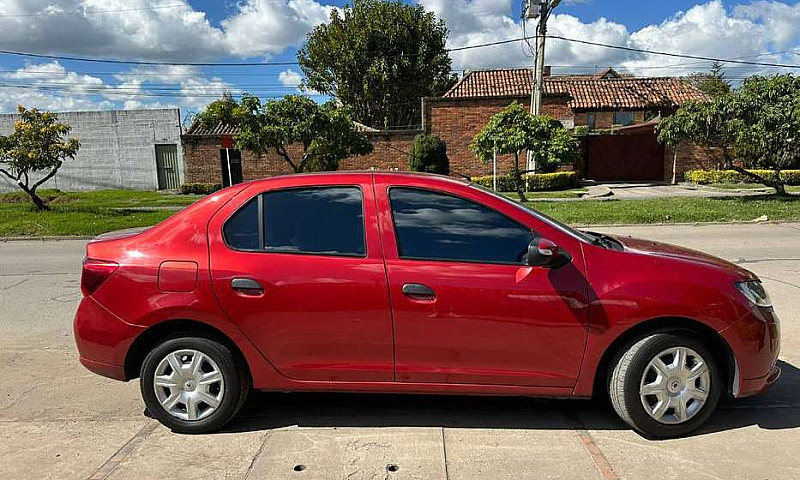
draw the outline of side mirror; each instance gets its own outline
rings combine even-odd
[[[562,250],[553,242],[549,240],[535,235],[528,248],[528,252],[524,262],[526,266],[539,267],[550,269],[556,269],[567,265],[572,261],[572,257],[569,253]]]

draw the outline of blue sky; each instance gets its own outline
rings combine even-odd
[[[0,0],[0,50],[96,58],[167,62],[229,62],[254,61],[291,62],[307,31],[327,20],[332,9],[342,7],[342,0]],[[800,1],[754,0],[738,2],[718,0],[696,1],[564,0],[551,21],[551,34],[616,45],[714,57],[800,64]],[[225,90],[254,92],[268,98],[296,92],[302,77],[298,66],[213,67],[122,65],[24,57],[0,54],[0,112],[13,111],[17,103],[60,111],[115,108],[180,107],[185,114],[198,110]],[[522,32],[519,16],[522,0],[415,0],[444,19],[451,31],[449,46],[460,47],[520,37]],[[709,62],[690,61],[638,54],[553,40],[548,43],[547,63],[555,66],[555,73],[590,72],[610,66],[638,75],[667,76],[708,69]],[[454,68],[459,70],[529,65],[532,60],[520,43],[453,53]],[[727,69],[733,82],[753,73],[773,73],[780,69],[729,65]]]

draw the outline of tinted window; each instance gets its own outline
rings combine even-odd
[[[223,231],[226,242],[231,248],[242,250],[258,250],[261,248],[259,244],[258,205],[258,198],[256,197],[250,201],[243,207],[238,210],[225,224]]]
[[[531,230],[495,211],[475,203],[453,196],[423,190],[404,188],[391,188],[390,195],[400,256],[404,258],[516,264],[521,263],[532,238]]]
[[[295,189],[264,193],[264,237],[266,250],[270,252],[305,253],[364,256],[365,248],[361,190],[355,187],[326,187],[320,188]]]

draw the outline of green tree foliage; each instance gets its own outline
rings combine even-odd
[[[559,122],[547,116],[534,116],[518,102],[514,102],[510,106],[494,115],[472,141],[471,148],[478,158],[485,162],[491,161],[495,152],[499,155],[512,154],[514,158],[511,174],[515,188],[521,201],[526,201],[523,190],[524,185],[519,164],[520,153],[525,150],[532,152],[532,156],[541,172],[553,172],[558,165],[574,162],[578,149],[577,142],[571,133]]]
[[[797,165],[800,160],[800,78],[789,74],[766,77],[754,76],[746,80],[740,88],[728,95],[723,95],[706,102],[685,104],[674,116],[664,119],[658,127],[659,141],[670,146],[675,146],[683,142],[690,142],[702,146],[718,148],[721,153],[721,160],[716,167],[734,170],[759,183],[775,188],[779,195],[785,195],[785,184],[780,175],[780,171]],[[767,169],[773,171],[772,175],[762,175],[746,169]]]
[[[54,113],[18,106],[19,120],[15,122],[13,134],[6,136],[0,136],[0,165],[6,165],[0,172],[15,182],[30,198],[38,210],[47,210],[48,206],[36,193],[37,189],[54,176],[67,158],[73,159],[80,147],[80,143],[76,138],[64,139],[72,129],[68,124],[59,122],[57,117]],[[47,172],[38,180],[32,182],[30,177],[33,172]]]
[[[449,175],[449,159],[447,153],[447,147],[444,141],[434,135],[418,134],[414,139],[409,157],[408,167],[410,171],[433,173],[445,175]]]
[[[234,138],[238,148],[252,151],[259,155],[272,151],[285,160],[295,173],[337,170],[340,161],[352,155],[365,155],[372,152],[373,147],[370,141],[354,124],[347,109],[330,102],[321,105],[304,96],[291,95],[279,100],[271,100],[264,104],[256,96],[244,95],[239,103],[227,96],[212,103],[197,119],[202,124],[212,126],[220,123],[237,126],[240,133]],[[295,154],[290,145],[300,145],[299,154]]]
[[[307,79],[305,85],[309,89],[331,96],[350,108],[356,120],[371,127],[385,129],[418,125],[421,117],[421,97],[442,95],[456,81],[451,71],[451,60],[445,47],[448,31],[444,22],[420,5],[409,5],[399,1],[355,0],[351,5],[346,5],[341,11],[333,10],[329,23],[317,26],[308,36],[305,46],[298,52],[298,60]]]
[[[710,72],[698,72],[692,73],[685,77],[685,81],[701,91],[712,97],[712,98],[731,93],[731,85],[725,78],[725,73],[723,69],[722,64],[718,62],[714,62]]]

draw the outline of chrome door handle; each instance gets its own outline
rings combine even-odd
[[[402,291],[404,295],[414,298],[431,299],[435,298],[435,292],[429,287],[425,285],[419,284],[410,283],[408,284],[403,284]]]
[[[235,278],[231,280],[231,288],[236,291],[249,295],[259,295],[263,294],[264,290],[262,285],[258,281],[248,278]]]

